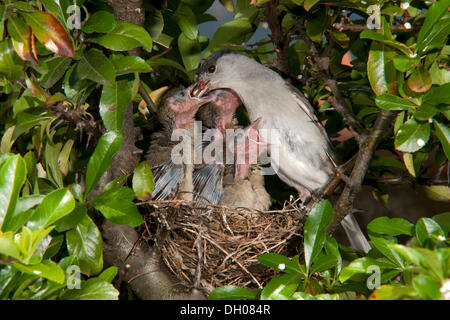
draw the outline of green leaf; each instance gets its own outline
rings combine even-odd
[[[87,209],[85,204],[80,203],[76,203],[75,209],[69,214],[61,219],[55,222],[55,229],[59,232],[63,232],[71,229],[77,226],[83,219],[86,215],[87,213]]]
[[[384,93],[395,93],[395,89],[396,85],[395,80],[395,69],[389,67],[389,64],[393,62],[389,58],[393,55],[392,51],[384,45],[376,42],[372,42],[370,49],[368,58],[367,67],[368,78],[372,88],[376,95],[380,95]]]
[[[436,34],[435,32],[431,32],[434,27],[441,18],[447,13],[450,6],[450,0],[442,0],[434,3],[428,8],[425,20],[417,38],[417,45],[418,43],[417,51],[421,51],[422,48],[425,48]]]
[[[181,30],[184,35],[190,40],[195,40],[197,37],[199,32],[197,23],[195,15],[192,11],[190,7],[186,4],[180,3],[177,9],[172,17],[174,18]]]
[[[169,67],[177,69],[181,71],[186,74],[188,74],[187,73],[184,67],[175,61],[171,59],[163,58],[159,58],[154,60],[149,60],[148,63],[152,68],[157,67]]]
[[[39,82],[42,86],[42,87],[47,89],[53,87],[64,75],[66,71],[70,65],[72,59],[65,57],[52,57],[44,61],[48,69],[48,72],[44,74],[40,77]]]
[[[116,72],[116,76],[137,72],[141,72],[146,73],[151,71],[150,66],[142,58],[135,56],[112,55],[112,61],[114,65]]]
[[[419,275],[415,277],[414,278],[412,284],[415,289],[423,299],[428,299],[437,300],[441,299],[440,284],[441,283],[429,276],[423,275]]]
[[[54,281],[60,284],[64,284],[65,276],[64,272],[57,264],[50,260],[44,260],[43,262],[38,264],[32,265],[26,265],[19,263],[14,263],[13,266],[16,269],[27,274],[38,276]]]
[[[339,251],[339,246],[337,242],[333,237],[329,237],[327,236],[325,244],[325,249],[328,255],[333,256],[336,262],[335,263],[336,270],[335,275],[338,276],[342,269],[342,259],[341,255]]]
[[[319,0],[305,0],[303,4],[304,7],[306,11],[309,11],[315,4],[319,2]]]
[[[141,200],[149,199],[150,198],[154,188],[154,180],[152,172],[148,162],[144,161],[138,164],[133,175],[132,183],[134,192],[135,192],[137,198]]]
[[[382,237],[379,237],[369,233],[369,235],[371,242],[375,248],[379,251],[387,258],[399,267],[403,269],[405,268],[405,263],[401,256],[392,248],[392,244],[396,244],[396,240],[395,238],[392,240],[388,240]]]
[[[24,20],[19,17],[15,14],[14,14],[9,17],[7,22],[8,32],[12,38],[12,42],[16,52],[23,60],[30,61],[34,65],[38,64],[37,58],[35,50],[33,50],[33,44],[34,38],[32,38],[31,27],[27,26]]]
[[[304,252],[307,271],[321,251],[325,242],[326,236],[326,227],[332,222],[333,216],[333,209],[330,202],[327,200],[323,200],[315,205],[308,216],[304,228]]]
[[[103,123],[108,131],[121,131],[124,119],[125,111],[132,99],[132,94],[133,82],[125,79],[114,82],[116,83],[112,86],[103,86],[99,108]]]
[[[450,159],[450,128],[444,124],[437,121],[433,119],[434,126],[436,130],[436,135],[440,141],[443,148],[444,152],[447,157],[447,159]]]
[[[436,252],[427,249],[419,248],[412,248],[401,245],[395,244],[389,246],[396,251],[404,257],[404,259],[417,266],[437,279],[443,280],[444,278],[442,266],[439,258]]]
[[[408,56],[403,55],[399,55],[394,57],[393,62],[394,65],[397,70],[401,72],[405,72],[415,66],[420,62],[420,58],[411,58]]]
[[[103,271],[102,272],[97,278],[110,283],[114,280],[118,272],[118,268],[116,266],[112,266]]]
[[[431,239],[435,242],[438,241],[442,241],[446,239],[446,235],[445,233],[437,222],[430,218],[420,218],[416,225],[416,236],[421,245],[424,245],[427,239]]]
[[[82,31],[86,33],[91,33],[95,32],[100,33],[107,33],[112,31],[116,26],[116,22],[112,13],[105,11],[97,11],[90,15],[88,20],[81,28]]]
[[[390,236],[396,236],[405,234],[406,235],[413,236],[414,230],[414,225],[405,219],[399,218],[380,217],[373,220],[369,223],[367,227],[368,231],[375,233],[382,234]]]
[[[370,297],[371,300],[398,300],[403,299],[406,297],[412,297],[416,296],[415,289],[411,286],[389,285],[381,285]]]
[[[4,234],[0,235],[0,253],[1,255],[5,255],[16,259],[19,260],[21,259],[21,254],[19,249],[15,242],[14,242],[12,238],[13,233],[10,233],[11,237],[6,237],[6,235]]]
[[[4,223],[2,227],[3,231],[16,231],[22,227],[30,218],[34,212],[32,208],[40,204],[45,195],[32,195],[30,196],[24,196],[19,198],[17,202],[13,213],[6,223]]]
[[[110,131],[102,136],[99,141],[89,161],[87,166],[86,177],[85,195],[87,196],[96,185],[103,174],[109,168],[111,160],[113,156],[120,148],[122,144],[123,140],[122,136],[119,132]]]
[[[63,217],[69,214],[75,207],[75,201],[71,192],[68,189],[64,188],[53,191],[47,195],[46,195],[35,211],[28,223],[28,226],[33,230],[38,230],[48,226],[52,224]]]
[[[360,35],[361,40],[362,39],[369,39],[374,40],[381,43],[378,44],[383,46],[381,47],[386,47],[382,45],[386,45],[393,48],[394,48],[400,51],[406,55],[410,57],[414,57],[414,55],[410,48],[404,44],[400,42],[395,41],[388,38],[384,35],[380,33],[378,33],[373,30],[364,30]],[[371,47],[371,50],[375,49],[376,51],[378,47]]]
[[[302,276],[298,274],[294,273],[288,273],[282,275],[278,277],[272,278],[262,291],[261,294],[261,300],[287,300],[296,290],[302,278]]]
[[[395,138],[395,145],[396,149],[405,152],[415,152],[421,149],[428,141],[430,137],[430,124],[427,122],[423,123],[419,123],[413,118],[403,124],[399,129]]]
[[[261,290],[251,290],[231,285],[226,285],[228,286],[223,286],[215,289],[209,294],[208,299],[211,300],[256,300]]]
[[[373,267],[378,267],[381,271],[385,269],[392,269],[396,267],[395,265],[389,262],[381,260],[376,260],[372,258],[368,257],[362,257],[364,258],[359,258],[353,261],[342,269],[339,279],[341,282],[345,282],[353,276],[357,274],[372,274],[374,270]]]
[[[119,292],[115,289],[113,285],[103,280],[97,278],[93,278],[86,281],[82,282],[80,289],[76,290],[68,290],[60,299],[67,300],[118,300]]]
[[[100,50],[96,49],[91,49],[85,52],[83,56],[80,60],[77,66],[76,72],[80,77],[80,79],[88,79],[106,86],[112,86],[115,82],[115,69],[113,64]]]
[[[253,33],[253,27],[251,23],[246,19],[237,19],[225,23],[220,26],[215,33],[205,53],[205,57],[209,54],[216,49],[224,47],[224,45],[229,44],[241,44],[249,39]]]
[[[11,81],[15,81],[19,79],[23,75],[22,68],[24,63],[18,56],[14,50],[12,42],[4,40],[0,42],[0,74],[4,74],[7,78],[7,79]]]
[[[291,259],[283,255],[274,253],[265,253],[258,256],[258,261],[262,264],[276,270],[282,271],[286,273],[294,273],[303,274],[306,272],[300,266],[298,262],[298,256],[296,256],[297,259]]]
[[[435,105],[442,104],[448,104],[450,100],[450,83],[448,83],[441,86],[437,86],[433,87],[425,94],[423,102]]]
[[[447,236],[450,232],[450,212],[446,212],[446,213],[439,214],[432,217],[440,226],[444,231],[444,232]]]
[[[185,68],[188,73],[196,70],[199,64],[201,56],[201,47],[198,39],[192,40],[186,37],[184,33],[181,33],[178,39],[178,44],[180,52]]]
[[[411,102],[400,97],[389,94],[385,93],[387,94],[382,94],[376,97],[375,101],[377,106],[382,109],[389,110],[405,110],[414,109],[416,106]]]
[[[432,84],[432,80],[431,75],[429,71],[423,67],[419,67],[411,74],[407,81],[408,86],[413,92],[422,93],[427,91],[431,88]]]
[[[91,201],[91,204],[105,216],[109,220],[117,224],[126,224],[135,227],[143,223],[143,218],[137,209],[135,204],[131,201],[135,194],[129,188],[123,187],[118,188],[109,190],[103,193]],[[130,197],[130,192],[131,194],[131,200]]]
[[[102,238],[101,234],[97,227],[87,215],[86,215],[76,228],[73,229],[66,232],[67,249],[70,255],[76,256],[78,259],[81,272],[87,275],[93,275],[99,273],[103,267]]]
[[[328,255],[320,254],[315,260],[312,266],[311,270],[311,274],[313,274],[317,272],[322,272],[326,270],[328,270],[336,266],[337,262],[336,258],[332,255]]]
[[[113,30],[107,32],[103,35],[96,38],[89,38],[89,41],[96,43],[108,49],[118,51],[125,51],[133,49],[137,47],[143,47],[146,51],[151,52],[152,46],[152,39],[148,32],[142,27],[131,23],[120,21],[116,21],[116,25]]]
[[[7,155],[4,161],[0,162],[0,230],[3,230],[3,224],[8,225],[12,216],[18,199],[19,193],[26,179],[26,164],[23,158],[19,155]]]

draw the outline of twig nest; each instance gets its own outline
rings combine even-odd
[[[304,216],[296,206],[291,204],[283,210],[262,212],[241,208],[233,208],[190,201],[180,200],[145,201],[149,209],[146,221],[147,225],[147,230],[151,230],[153,240],[160,250],[165,263],[172,272],[184,285],[204,290],[207,294],[215,288],[225,285],[236,285],[249,288],[256,288],[260,287],[274,276],[274,271],[261,265],[256,258],[260,255],[267,252],[287,254],[295,254],[299,245]]]

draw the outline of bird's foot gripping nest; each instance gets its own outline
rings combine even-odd
[[[146,218],[146,229],[154,243],[160,249],[164,262],[181,283],[189,287],[194,287],[204,290],[207,295],[215,288],[225,285],[236,285],[249,288],[256,288],[260,287],[274,276],[274,271],[259,264],[257,257],[266,252],[294,255],[298,249],[301,238],[301,232],[304,216],[299,209],[291,204],[280,210],[267,211],[263,212],[241,208],[233,208],[220,205],[215,205],[182,200],[161,200],[142,203],[149,209]]]

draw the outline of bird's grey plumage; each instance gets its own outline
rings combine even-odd
[[[286,82],[280,75],[250,58],[229,50],[219,50],[209,56],[200,69],[197,82],[211,90],[219,88],[229,88],[237,94],[245,106],[251,121],[261,118],[258,128],[261,140],[267,143],[271,159],[271,165],[281,180],[297,189],[301,193],[306,189],[310,192],[323,189],[335,174],[334,155],[329,139],[323,127],[318,120],[313,108],[307,99],[295,88]],[[352,230],[359,229],[359,233],[352,232],[353,236],[358,237],[363,241],[367,242],[358,225],[353,225]],[[201,93],[208,91],[202,88]],[[343,223],[344,229],[349,226]]]

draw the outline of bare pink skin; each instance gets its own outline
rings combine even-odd
[[[191,89],[190,87],[184,90],[176,92],[172,97],[168,98],[167,102],[168,102],[170,109],[174,112],[175,116],[174,123],[174,129],[182,128],[188,124],[193,119],[199,108],[201,106],[212,101],[215,97],[210,96],[206,96],[201,98],[192,97],[190,93]]]
[[[219,89],[211,92],[208,96],[212,98],[212,102],[216,105],[216,109],[218,113],[216,120],[216,126],[219,130],[222,135],[225,135],[225,130],[227,125],[232,122],[234,114],[237,108],[241,103],[241,101],[237,94],[233,91],[228,89]]]
[[[258,119],[247,127],[243,129],[243,139],[245,139],[243,145],[238,143],[238,145],[234,147],[232,151],[235,155],[235,180],[244,179],[249,175],[250,165],[256,163],[257,159],[262,152],[265,145],[262,143],[258,133],[258,126],[260,119]],[[244,158],[243,164],[242,162],[242,158]]]

